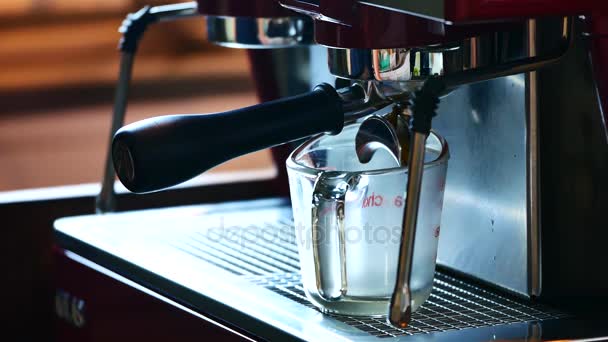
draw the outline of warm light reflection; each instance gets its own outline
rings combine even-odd
[[[11,165],[0,169],[0,192],[45,187],[97,182],[101,179],[103,163],[106,153],[113,95],[117,80],[119,56],[116,50],[120,35],[117,29],[127,14],[145,4],[158,5],[184,1],[168,0],[153,0],[146,2],[125,0],[0,0],[0,96],[3,100],[3,112],[0,116],[0,166]],[[162,24],[147,32],[138,51],[133,79],[134,96],[129,99],[126,121],[130,122],[162,114],[224,111],[254,104],[257,100],[245,50],[219,48],[204,40],[204,18]],[[217,168],[212,172],[275,172],[270,151],[263,151],[236,159]]]
[[[77,1],[71,0],[4,0],[0,2],[0,10],[1,16],[21,16],[28,15],[32,13],[51,13],[56,14],[79,13],[94,12],[92,13],[108,12],[125,11],[134,5],[132,0],[81,0]]]

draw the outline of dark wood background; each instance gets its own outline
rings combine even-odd
[[[0,283],[4,304],[0,320],[23,337],[33,334],[44,336],[43,340],[52,339],[53,299],[52,223],[58,217],[93,213],[94,193],[90,187],[68,187],[24,192],[20,189],[42,188],[99,181],[106,150],[113,95],[119,60],[116,48],[119,37],[117,29],[125,14],[142,6],[144,2],[127,0],[2,0],[0,4],[0,139],[0,215],[3,239],[0,251],[3,273]],[[204,42],[204,22],[198,18],[176,23],[169,23],[152,27],[143,40],[136,64],[127,122],[159,114],[223,111],[256,103],[256,99],[245,52],[214,47]],[[144,196],[122,195],[119,201],[120,210],[264,197],[274,195],[274,182],[262,180],[247,184],[236,182],[231,184],[177,190]],[[270,153],[263,151],[226,164],[212,171],[223,172],[250,170],[257,171],[272,169]],[[155,3],[176,1],[151,1]]]

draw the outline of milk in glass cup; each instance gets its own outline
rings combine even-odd
[[[407,167],[400,167],[399,163],[388,149],[377,151],[368,164],[359,163],[355,148],[355,136],[361,124],[353,124],[345,127],[342,133],[334,136],[320,135],[309,140],[294,151],[287,160],[287,166],[296,236],[299,252],[304,291],[309,300],[322,311],[346,315],[379,316],[386,315],[391,295],[395,285],[407,183]],[[434,275],[445,181],[449,155],[447,144],[438,134],[431,132],[426,143],[426,151],[411,277],[412,307],[414,311],[430,296]]]

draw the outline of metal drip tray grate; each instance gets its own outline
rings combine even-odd
[[[299,262],[294,230],[290,222],[286,221],[259,226],[210,229],[187,237],[175,246],[181,250],[235,274],[245,277],[254,284],[264,287],[310,308],[314,309],[305,296],[299,273]],[[338,320],[376,337],[391,337],[497,325],[521,322],[538,321],[561,318],[569,315],[546,306],[517,299],[471,284],[465,281],[438,271],[435,277],[433,290],[430,297],[413,316],[412,322],[407,329],[399,329],[387,324],[384,318],[374,318],[328,315]]]

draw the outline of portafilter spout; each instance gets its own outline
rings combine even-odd
[[[160,190],[186,181],[226,161],[245,154],[321,133],[337,134],[341,131],[345,123],[370,114],[389,104],[390,101],[379,96],[372,96],[358,85],[336,90],[328,84],[321,84],[308,93],[222,113],[159,116],[133,123],[122,128],[114,135],[112,150],[113,160],[117,175],[126,188],[135,193],[144,193]]]

